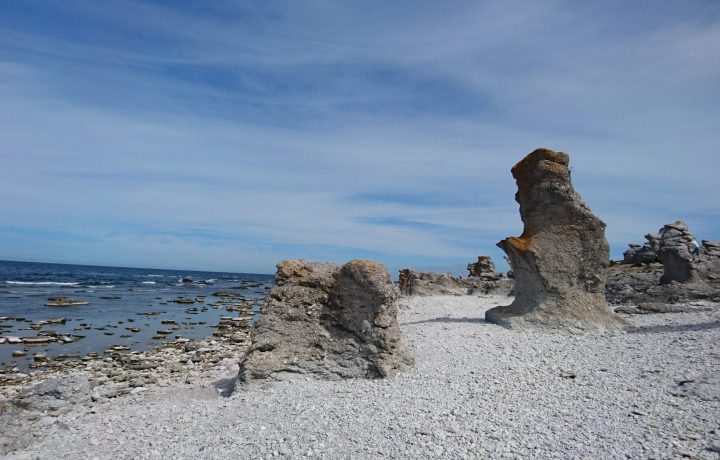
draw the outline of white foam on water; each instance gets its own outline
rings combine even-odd
[[[79,282],[63,282],[41,281],[35,282],[13,281],[5,281],[6,284],[15,285],[26,285],[49,286],[76,286],[80,284]]]

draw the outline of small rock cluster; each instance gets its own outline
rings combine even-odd
[[[225,359],[238,358],[243,355],[249,344],[249,333],[254,317],[254,302],[236,293],[226,293],[201,308],[224,309],[228,314],[221,317],[210,339],[194,340],[178,336],[170,340],[169,335],[177,332],[182,325],[171,319],[160,321],[166,329],[158,329],[156,339],[164,341],[157,349],[144,352],[131,351],[128,345],[114,345],[107,348],[103,355],[92,351],[86,355],[70,354],[50,355],[40,352],[32,353],[31,372],[23,372],[17,367],[0,370],[0,397],[13,397],[24,387],[35,382],[61,377],[69,373],[82,372],[110,376],[99,384],[107,388],[96,391],[106,397],[113,397],[130,392],[140,382],[165,384],[173,380],[194,381],[201,371],[212,368]],[[51,342],[68,342],[83,339],[82,335],[63,335],[50,330],[38,332],[37,336],[26,337],[0,336],[0,343],[23,345],[23,349],[13,351],[13,357],[22,357],[29,353],[32,345],[45,345]],[[65,324],[65,317],[34,322],[29,328],[38,330],[47,325]],[[22,318],[0,317],[0,325],[7,320],[26,320]],[[130,326],[126,330],[132,333],[140,332],[141,328]],[[135,386],[129,389],[122,383],[135,381]],[[189,307],[186,313],[197,313],[197,307]],[[142,315],[155,316],[160,312],[148,311]],[[205,298],[195,298],[193,302],[205,303]],[[90,324],[81,323],[81,328],[90,329]],[[195,369],[196,373],[187,373],[186,369]],[[189,367],[183,368],[186,363]]]
[[[144,352],[129,352],[128,347],[122,346],[111,347],[102,355],[91,353],[79,360],[66,361],[59,365],[47,366],[40,372],[24,373],[14,368],[0,374],[0,398],[15,398],[29,385],[47,380],[52,380],[75,374],[91,376],[96,399],[111,398],[130,393],[135,389],[150,384],[165,386],[175,383],[189,383],[200,379],[203,374],[218,366],[232,366],[247,349],[250,342],[248,334],[244,333],[244,340],[240,340],[239,334],[235,334],[202,340],[194,340],[179,338],[156,349]]]
[[[691,253],[690,242],[694,237],[684,222],[676,221],[663,226],[657,235],[647,235],[643,259],[639,260],[642,251],[631,253],[627,250],[622,264],[611,264],[608,270],[608,277],[606,285],[606,297],[610,303],[617,306],[615,310],[625,313],[649,313],[694,311],[711,309],[720,302],[720,243],[703,239],[699,259],[694,258]],[[655,259],[651,258],[652,250],[655,250]]]
[[[408,268],[400,270],[398,287],[402,295],[409,296],[454,295],[483,295],[487,294],[510,295],[513,287],[513,281],[503,274],[495,271],[495,266],[490,256],[479,256],[478,261],[466,265],[470,275],[466,278],[455,277],[450,274],[427,272],[417,272]]]
[[[658,262],[658,254],[661,236],[660,234],[649,234],[651,233],[645,235],[646,242],[642,245],[634,244],[629,244],[629,249],[623,253],[623,263],[628,264],[637,264]]]
[[[398,287],[402,295],[411,296],[446,295],[466,295],[470,284],[467,280],[454,277],[449,274],[426,272],[417,272],[410,269],[402,269],[400,271]]]
[[[22,322],[30,322],[29,330],[36,331],[36,335],[23,337],[12,335],[6,335],[0,336],[0,345],[4,344],[13,345],[22,345],[23,349],[13,351],[11,355],[15,358],[20,358],[26,356],[30,351],[30,347],[35,346],[41,346],[56,342],[63,344],[71,343],[83,339],[85,336],[77,334],[61,333],[51,330],[43,330],[44,327],[59,324],[65,324],[67,320],[64,317],[32,322],[31,320],[21,317],[8,317],[4,316],[0,318],[0,331],[6,327],[5,323],[9,321]],[[41,366],[48,362],[48,357],[43,353],[33,353],[34,366]],[[61,361],[74,358],[80,356],[72,355],[59,355],[53,358]]]

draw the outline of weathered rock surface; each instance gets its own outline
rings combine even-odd
[[[16,400],[16,404],[24,409],[40,411],[54,411],[72,404],[83,403],[89,401],[91,397],[91,386],[86,376],[76,375],[63,378],[50,380],[39,383],[24,390]]]
[[[384,266],[369,260],[354,260],[341,267],[335,264],[312,262],[304,260],[286,260],[277,265],[276,281],[263,306],[261,319],[256,323],[250,348],[240,365],[239,380],[246,383],[261,379],[290,380],[299,376],[309,375],[325,379],[389,377],[399,371],[407,370],[413,363],[412,357],[402,342],[396,317],[398,292]]]
[[[623,253],[624,258],[622,263],[629,264],[648,263],[659,262],[658,254],[661,236],[659,234],[646,234],[645,237],[646,241],[643,245],[629,244],[629,249]]]
[[[510,296],[514,295],[514,279],[505,276],[501,276],[495,280],[487,280],[480,278],[468,278],[467,282],[469,285],[467,291],[467,295],[499,295]]]
[[[690,240],[694,238],[685,223],[681,221],[677,221],[671,224],[666,224],[660,232],[661,237],[659,247],[658,256],[664,268],[664,272],[659,283],[665,284],[675,281],[682,283],[688,283],[700,281],[697,273],[697,269],[694,263],[692,255],[688,246]]]
[[[399,290],[402,295],[411,295],[412,283],[414,282],[415,272],[409,269],[400,269],[399,272],[399,277],[398,286]]]
[[[518,186],[516,198],[525,230],[520,237],[510,237],[497,244],[508,255],[515,277],[515,300],[511,305],[493,308],[486,313],[486,320],[512,328],[541,327],[570,331],[594,329],[617,329],[623,327],[623,321],[608,309],[604,293],[606,271],[609,255],[609,247],[604,234],[605,224],[593,214],[571,185],[567,154],[546,149],[537,149],[528,155],[511,169]]]
[[[703,248],[705,255],[713,257],[720,257],[720,242],[716,241],[708,240],[702,240]]]

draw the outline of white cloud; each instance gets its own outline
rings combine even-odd
[[[73,243],[72,251],[47,240],[34,244],[28,239],[0,242],[0,257],[18,253],[18,244],[61,254],[87,253],[88,261],[154,266],[157,259],[191,268],[229,267],[237,259],[238,269],[271,270],[276,260],[309,247],[320,257],[373,252],[392,265],[427,257],[431,266],[456,265],[485,252],[499,258],[496,240],[522,231],[509,168],[533,148],[545,146],[571,153],[574,183],[596,213],[607,222],[610,242],[637,242],[669,220],[683,218],[718,240],[716,173],[719,169],[720,23],[717,8],[695,15],[657,9],[654,14],[629,16],[602,6],[561,5],[551,2],[456,3],[437,9],[430,4],[368,7],[364,4],[254,4],[244,16],[232,14],[237,5],[224,5],[230,12],[177,10],[141,2],[102,4],[91,2],[68,5],[64,13],[91,17],[99,26],[92,41],[30,27],[4,25],[0,42],[9,49],[0,62],[0,181],[0,208],[8,227],[55,230],[102,238],[100,243]],[[368,194],[389,196],[386,201],[349,199]],[[411,196],[439,197],[436,203],[412,202]]]

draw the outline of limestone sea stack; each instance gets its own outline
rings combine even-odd
[[[573,332],[597,329],[615,330],[623,327],[625,322],[609,310],[604,293],[607,266],[609,259],[609,246],[604,233],[606,224],[593,214],[571,184],[568,154],[547,149],[537,149],[528,155],[511,169],[518,186],[516,198],[525,230],[520,237],[508,237],[497,244],[508,255],[515,277],[515,300],[511,305],[493,308],[486,312],[486,320],[511,328],[547,328]]]
[[[309,375],[323,379],[364,378],[382,378],[410,368],[414,359],[401,341],[396,302],[399,294],[383,264],[368,260],[354,260],[341,267],[337,264],[316,262],[298,259],[283,261],[277,265],[276,281],[262,308],[261,317],[255,325],[250,349],[240,364],[239,381],[247,383],[262,379],[288,380]]]
[[[700,281],[696,265],[693,256],[690,251],[689,243],[696,238],[689,230],[685,222],[679,220],[670,224],[666,224],[660,231],[660,240],[658,254],[659,259],[663,265],[664,271],[659,284],[667,284],[673,281],[681,283],[691,283]]]

